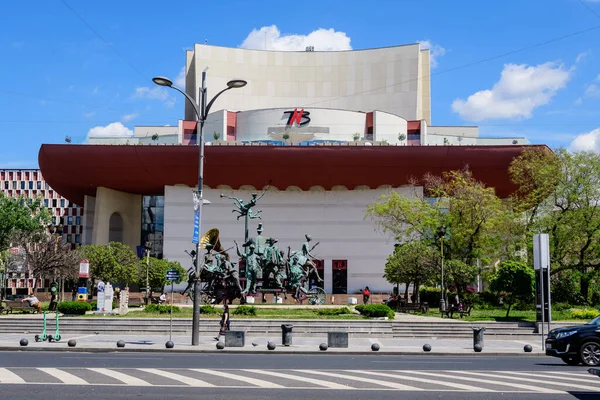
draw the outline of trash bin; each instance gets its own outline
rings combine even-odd
[[[293,345],[292,344],[292,333],[293,325],[289,324],[283,324],[281,325],[282,333],[282,345],[287,346]]]
[[[484,342],[484,331],[487,329],[484,327],[472,327],[473,331],[473,346],[474,346],[478,344],[482,346],[483,348]]]

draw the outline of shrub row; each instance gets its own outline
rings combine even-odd
[[[386,305],[382,304],[369,304],[365,305],[358,305],[354,308],[362,315],[371,318],[376,318],[387,317],[391,319],[395,318],[395,313],[391,308]]]
[[[337,315],[352,314],[352,311],[347,307],[340,307],[342,308],[321,309],[316,310],[317,315],[324,316],[332,316]]]
[[[58,311],[64,314],[77,315],[84,315],[87,311],[91,311],[92,309],[90,304],[86,302],[69,301],[67,302],[62,302],[58,303],[57,308]]]
[[[144,310],[145,312],[154,313],[158,313],[163,314],[172,312],[171,311],[171,306],[169,305],[163,305],[151,304],[146,306]],[[180,307],[176,306],[173,306],[172,309],[173,313],[180,313],[181,311]]]
[[[238,307],[231,313],[234,315],[257,316],[257,311],[255,307],[253,306],[248,306],[242,305]]]
[[[600,311],[599,311],[595,309],[573,309],[571,312],[571,317],[575,319],[582,319],[587,320],[595,318],[599,316],[600,316]]]

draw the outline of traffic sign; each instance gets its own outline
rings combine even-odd
[[[180,279],[180,275],[178,270],[174,269],[168,269],[166,273],[166,279],[169,281],[176,281]]]

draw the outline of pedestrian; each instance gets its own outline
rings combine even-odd
[[[368,286],[367,285],[363,291],[363,300],[364,304],[367,304],[369,300],[371,294]]]
[[[78,290],[77,286],[74,286],[72,292],[72,301],[75,301],[77,296]]]
[[[164,304],[166,301],[166,294],[164,291],[159,298],[159,304]]]
[[[220,327],[219,336],[214,338],[216,339],[215,340],[219,341],[221,336],[224,336],[226,332],[230,330],[230,321],[229,308],[227,304],[224,304],[222,317],[220,323]]]
[[[22,299],[21,302],[25,302],[26,301],[28,302],[30,307],[32,307],[36,308],[38,313],[42,313],[41,303],[38,298],[33,294],[35,293],[31,293],[29,297]]]

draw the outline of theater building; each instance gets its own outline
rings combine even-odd
[[[480,138],[477,127],[432,126],[430,107],[429,52],[415,45],[342,52],[284,52],[235,49],[198,45],[187,52],[186,93],[196,98],[202,70],[208,66],[209,98],[233,78],[248,80],[247,87],[226,92],[215,101],[205,125],[205,147],[204,198],[211,202],[203,208],[201,232],[218,227],[222,244],[227,248],[244,239],[244,220],[237,220],[232,201],[220,197],[220,193],[245,199],[271,185],[254,210],[262,210],[262,219],[251,220],[250,235],[255,235],[258,222],[264,225],[263,236],[278,238],[280,248],[299,249],[307,232],[319,245],[314,249],[327,293],[352,293],[367,285],[374,291],[390,291],[391,287],[382,277],[386,259],[395,244],[375,230],[372,221],[365,219],[366,206],[391,189],[407,196],[423,195],[407,184],[424,176],[469,166],[476,178],[495,188],[498,195],[506,198],[514,188],[508,176],[508,164],[529,144],[524,138]],[[193,249],[193,192],[197,183],[198,155],[195,116],[186,104],[185,117],[174,126],[154,127],[135,127],[132,138],[90,138],[86,145],[42,145],[38,162],[47,181],[60,194],[84,209],[82,243],[106,243],[119,240],[133,248],[151,240],[154,254],[189,266],[190,260],[184,251]],[[59,160],[69,159],[68,167]],[[235,260],[235,249],[229,252]]]

